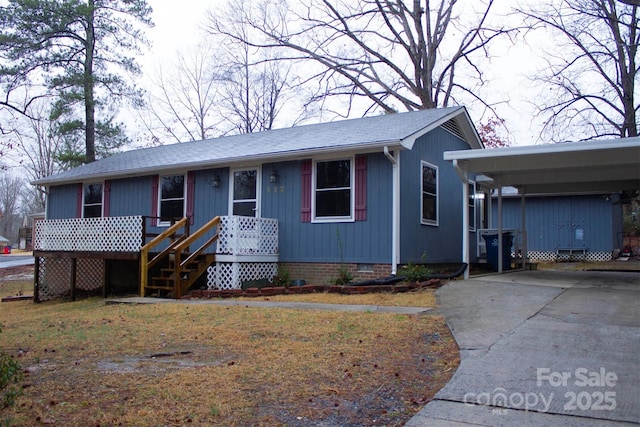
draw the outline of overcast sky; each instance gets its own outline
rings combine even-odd
[[[513,46],[506,44],[493,46],[494,57],[484,65],[483,69],[491,83],[482,95],[486,99],[492,104],[501,101],[506,101],[495,105],[499,115],[506,120],[506,124],[511,132],[511,144],[516,145],[527,145],[541,143],[538,138],[540,128],[539,121],[533,117],[534,108],[530,101],[535,95],[536,89],[526,76],[541,65],[540,59],[541,53],[540,45],[547,42],[542,34],[529,34],[528,40],[534,47],[523,44]],[[150,52],[140,59],[145,74],[150,75],[161,65],[165,68],[170,67],[178,52],[188,50],[202,40],[202,24],[209,8],[224,6],[225,0],[191,0],[180,2],[173,0],[148,0],[153,10],[154,28],[147,30],[147,34],[153,45]],[[514,4],[513,0],[498,0],[493,13],[500,14],[506,13]],[[469,109],[474,122],[478,122],[484,110],[477,107]]]

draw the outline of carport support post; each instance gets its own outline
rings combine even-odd
[[[498,272],[501,273],[503,272],[503,259],[502,255],[503,247],[503,241],[502,236],[503,232],[502,225],[502,186],[499,182],[498,189],[498,258]]]
[[[525,221],[526,221],[526,217],[525,213],[526,209],[526,204],[525,191],[523,187],[521,197],[521,250],[522,264],[522,269],[526,271],[527,255],[527,241]]]

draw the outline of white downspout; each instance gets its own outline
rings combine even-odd
[[[45,199],[45,204],[44,209],[45,215],[44,219],[49,219],[48,216],[49,196],[49,186],[44,186],[44,190],[45,196],[44,201]]]
[[[462,182],[462,214],[463,212],[462,221],[462,262],[470,266],[470,254],[469,249],[470,245],[469,226],[469,220],[468,197],[469,197],[468,188],[469,183],[467,170],[460,165],[456,159],[453,160],[453,165]],[[469,278],[469,267],[466,267],[464,274],[464,278],[465,280]]]
[[[391,262],[392,268],[391,275],[397,275],[397,269],[399,261],[400,243],[400,171],[399,164],[400,160],[399,151],[396,151],[395,156],[390,153],[388,146],[384,146],[384,155],[388,158],[392,165],[392,257]]]

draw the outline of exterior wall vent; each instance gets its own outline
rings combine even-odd
[[[464,141],[464,137],[462,132],[455,119],[451,119],[441,125],[442,128],[447,131],[451,133]]]

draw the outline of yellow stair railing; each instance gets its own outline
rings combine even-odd
[[[157,289],[172,290],[174,298],[181,298],[183,294],[202,274],[215,261],[215,254],[206,254],[205,250],[219,239],[218,231],[193,252],[189,252],[189,247],[197,240],[201,238],[210,230],[220,225],[220,217],[216,216],[193,233],[188,232],[188,218],[183,218],[143,247],[141,251],[141,261],[140,294],[144,296],[147,289]],[[149,285],[149,269],[161,260],[167,258],[169,266],[161,271],[161,276],[152,278],[153,283]],[[152,259],[148,259],[150,250],[168,238],[174,239],[166,248]],[[183,226],[185,230],[185,234],[175,239],[176,234]],[[167,282],[159,284],[154,282]]]

